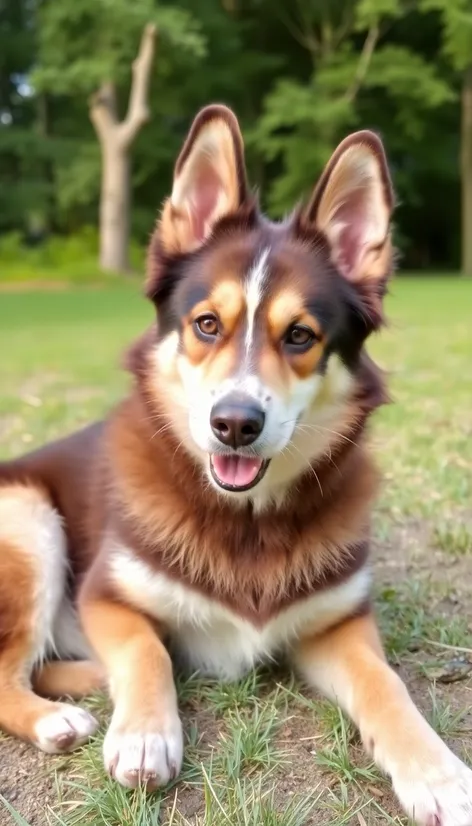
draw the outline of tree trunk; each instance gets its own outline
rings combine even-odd
[[[102,158],[102,175],[100,205],[100,265],[103,270],[126,273],[129,269],[128,249],[129,243],[131,198],[130,177],[130,148],[140,129],[149,118],[147,103],[149,83],[155,49],[156,29],[153,24],[149,24],[144,28],[138,54],[132,65],[132,81],[127,114],[124,120],[119,123],[117,115],[117,98],[115,86],[112,81],[104,81],[97,93],[93,95],[90,101],[90,116],[100,143]]]
[[[126,149],[121,147],[112,134],[108,140],[102,146],[102,178],[100,208],[100,267],[106,271],[125,272],[129,271],[128,249],[129,241],[130,189],[130,167],[129,154]]]
[[[462,96],[461,156],[462,213],[462,274],[472,278],[472,64],[465,69],[463,80]]]

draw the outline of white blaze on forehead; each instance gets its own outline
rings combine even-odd
[[[247,355],[250,352],[254,335],[254,326],[257,309],[261,302],[264,290],[264,283],[268,274],[267,260],[271,249],[267,247],[262,252],[256,260],[248,274],[245,286],[245,291],[247,311],[247,328],[245,344]]]

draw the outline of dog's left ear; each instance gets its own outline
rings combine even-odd
[[[175,166],[172,194],[166,203],[157,229],[163,251],[170,254],[191,252],[201,246],[211,233],[214,226],[219,219],[238,210],[248,195],[244,160],[243,142],[237,119],[231,110],[221,105],[212,105],[205,108],[197,115]]]
[[[300,217],[301,227],[321,230],[329,244],[332,260],[338,270],[345,278],[354,283],[377,282],[383,281],[389,273],[392,255],[390,233],[390,222],[394,204],[394,197],[385,154],[381,140],[371,131],[360,131],[349,136],[340,144],[327,165],[307,208]]]

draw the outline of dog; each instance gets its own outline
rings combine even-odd
[[[236,116],[224,106],[212,105],[198,113],[175,166],[172,194],[164,205],[148,250],[146,293],[157,309],[156,323],[128,350],[125,363],[134,378],[128,397],[103,421],[0,467],[0,727],[50,753],[68,751],[85,742],[97,728],[91,714],[59,698],[82,696],[106,684],[115,706],[104,744],[105,768],[121,785],[154,789],[179,775],[183,749],[172,663],[234,681],[259,662],[283,654],[307,683],[341,705],[357,724],[365,746],[388,776],[406,813],[422,826],[470,826],[472,822],[472,772],[449,750],[417,710],[399,677],[387,664],[373,614],[368,556],[370,512],[380,479],[368,450],[366,428],[369,417],[387,398],[382,375],[365,351],[366,339],[383,323],[383,300],[393,263],[390,223],[395,199],[380,137],[366,130],[351,134],[337,148],[307,202],[279,224],[264,218],[246,179],[242,137]]]

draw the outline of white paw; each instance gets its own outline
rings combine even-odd
[[[183,754],[183,739],[180,718],[176,715],[163,725],[162,722],[148,721],[145,726],[137,729],[128,724],[126,727],[114,728],[112,724],[105,738],[104,747],[104,759],[106,770],[122,785],[131,789],[143,784],[149,791],[161,786],[176,778],[180,771]]]
[[[48,753],[53,754],[70,751],[85,743],[95,732],[98,726],[97,721],[85,710],[76,706],[65,704],[60,704],[55,711],[47,714],[39,719],[35,726],[35,743],[42,750]]]
[[[472,826],[472,772],[457,758],[447,750],[446,757],[434,766],[422,771],[409,771],[406,765],[404,776],[394,778],[394,789],[407,813],[420,826]]]

